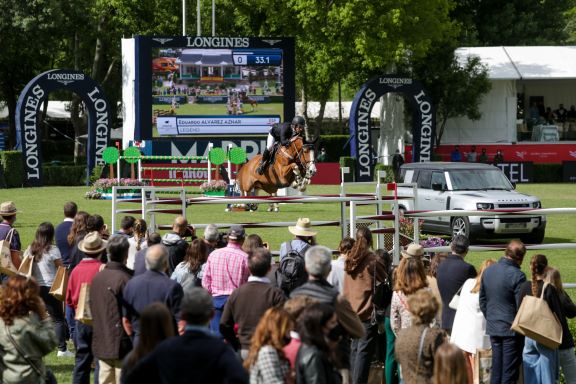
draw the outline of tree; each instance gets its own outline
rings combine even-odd
[[[23,87],[40,72],[51,68],[55,57],[54,48],[58,43],[56,31],[60,20],[60,11],[59,4],[54,0],[2,0],[0,4],[0,50],[0,99],[6,103],[9,113],[9,124],[8,147],[14,147],[16,140],[15,115],[18,96]]]
[[[510,45],[555,45],[565,43],[568,36],[565,29],[567,22],[565,15],[572,5],[572,0],[510,0],[506,1],[496,0],[459,0],[453,15],[454,19],[462,22],[466,33],[462,35],[463,39],[472,45],[493,46]]]
[[[459,63],[455,55],[455,47],[448,42],[430,51],[426,57],[415,62],[413,69],[414,76],[422,81],[433,101],[436,108],[437,118],[437,128],[435,140],[435,145],[440,146],[447,120],[456,117],[465,116],[473,120],[477,120],[481,118],[479,106],[483,96],[489,91],[491,87],[486,66],[481,63],[478,57],[468,58],[465,63]]]

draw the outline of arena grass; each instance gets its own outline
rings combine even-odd
[[[75,201],[81,210],[102,215],[106,223],[111,224],[111,202],[106,200],[85,200],[84,195],[88,187],[45,187],[41,188],[0,189],[0,201],[13,200],[19,211],[16,226],[21,236],[23,247],[27,246],[33,238],[37,226],[45,220],[56,224],[62,220],[62,206],[67,201]],[[259,210],[255,212],[224,212],[224,205],[194,205],[187,208],[187,217],[191,223],[229,223],[287,221],[294,222],[300,217],[309,217],[312,221],[325,220],[338,220],[340,216],[340,204],[282,204],[278,213],[265,212],[266,205],[260,205]],[[571,207],[575,205],[573,196],[574,186],[570,184],[520,184],[517,188],[519,192],[533,194],[540,197],[545,208],[562,207]],[[542,250],[529,252],[522,266],[523,271],[529,276],[529,258],[536,253],[543,253],[547,255],[551,264],[560,270],[564,282],[576,282],[576,264],[574,260],[576,250]],[[549,215],[545,243],[573,242],[576,237],[575,215]],[[46,360],[48,366],[55,372],[59,383],[70,383],[74,358],[57,358],[55,353],[51,353]],[[259,233],[265,241],[270,243],[272,250],[278,250],[280,243],[292,237],[287,228],[274,228],[272,229],[248,229],[247,234]],[[340,229],[336,227],[322,227],[318,229],[317,242],[332,248],[336,248],[340,239]],[[471,252],[466,260],[478,267],[485,258],[499,259],[501,251]],[[310,186],[308,194],[339,194],[339,186]],[[372,192],[373,188],[362,186],[348,188],[347,192]],[[172,215],[157,215],[158,224],[168,224]],[[374,214],[374,207],[359,207],[359,214]],[[571,297],[576,298],[576,290],[570,290]],[[197,188],[191,188],[191,193],[198,193]],[[138,208],[138,204],[133,204],[134,208]]]
[[[187,104],[181,104],[176,110],[177,116],[184,115],[228,115],[226,103],[213,104],[201,103]],[[283,103],[258,103],[253,112],[250,103],[243,103],[243,107],[244,115],[252,116],[265,115],[278,115],[283,116]],[[165,104],[153,104],[153,110],[164,110],[168,111],[171,109],[171,105]]]

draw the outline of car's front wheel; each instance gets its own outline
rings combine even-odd
[[[541,228],[537,228],[532,231],[532,233],[522,236],[521,238],[524,243],[531,244],[540,244],[544,241],[545,235],[545,229]]]
[[[467,217],[454,217],[452,220],[452,236],[458,235],[462,235],[467,236],[470,242],[472,242],[474,236],[471,232],[471,228],[469,220]]]

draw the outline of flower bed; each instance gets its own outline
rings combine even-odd
[[[200,191],[206,196],[225,196],[228,185],[225,181],[221,180],[213,180],[209,182],[205,182],[200,185]]]
[[[112,187],[116,186],[131,187],[131,186],[136,188],[123,190],[118,195],[119,198],[137,198],[141,197],[141,191],[139,187],[148,185],[147,184],[136,179],[123,178],[121,179],[99,179],[94,182],[92,186],[92,189],[85,194],[85,198],[90,199],[112,199]]]

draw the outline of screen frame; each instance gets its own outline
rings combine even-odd
[[[233,37],[161,36],[135,36],[135,82],[134,86],[135,100],[135,121],[134,140],[190,140],[207,138],[212,135],[185,136],[153,137],[152,120],[152,48],[177,48],[228,49],[240,48],[244,49],[257,48],[264,49],[268,48],[283,49],[283,85],[284,93],[282,121],[291,121],[295,114],[295,42],[293,37]],[[262,136],[263,135],[227,134],[228,137]],[[221,45],[223,41],[227,45],[217,46],[215,44]]]

